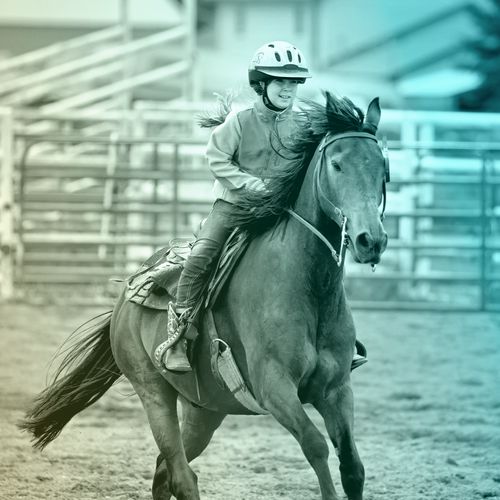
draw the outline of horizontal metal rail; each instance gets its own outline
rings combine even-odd
[[[115,26],[94,32],[72,39],[66,41],[60,42],[23,54],[0,61],[0,72],[7,71],[24,67],[30,65],[38,64],[53,57],[70,51],[77,50],[114,39],[120,39],[123,35],[123,27],[119,26]]]
[[[13,91],[17,91],[22,88],[40,84],[52,80],[64,77],[78,71],[123,57],[137,53],[165,43],[185,38],[187,34],[187,30],[185,26],[179,26],[160,33],[154,34],[129,43],[123,46],[108,48],[101,50],[97,53],[70,61],[38,72],[33,75],[22,76],[3,82],[0,88],[0,95],[6,94]]]
[[[351,299],[349,302],[351,307],[356,309],[377,310],[418,311],[433,311],[446,312],[451,314],[458,311],[462,312],[479,313],[485,311],[496,312],[500,312],[500,304],[489,303],[485,305],[484,309],[480,309],[471,302],[465,303],[452,304],[438,303],[434,301],[425,301],[417,300],[413,301],[395,300],[375,300],[367,301]]]
[[[2,99],[2,104],[8,106],[17,106],[41,97],[51,92],[63,89],[72,86],[92,83],[92,85],[95,85],[94,81],[100,78],[107,77],[114,74],[117,74],[122,71],[125,63],[123,60],[119,59],[118,60],[89,69],[87,71],[74,74],[58,80],[35,85],[10,94]],[[40,119],[40,114],[38,111],[37,115]]]
[[[59,111],[89,104],[112,96],[118,93],[146,84],[154,82],[187,73],[191,65],[190,61],[180,61],[171,63],[161,67],[135,75],[101,87],[96,89],[90,90],[80,95],[73,96],[65,99],[62,99],[57,102],[42,106],[38,109],[42,115],[49,115],[55,111]]]
[[[500,143],[496,142],[457,142],[453,141],[429,142],[414,142],[388,141],[389,149],[404,150],[434,150],[467,151],[474,152],[479,160],[485,152],[500,152]],[[66,144],[86,142],[94,144],[109,144],[109,137],[91,137],[82,139],[80,135],[75,134],[71,135],[44,134],[40,135],[36,134],[28,134],[20,132],[15,136],[30,142],[50,142],[58,144]],[[145,138],[129,137],[123,136],[114,141],[118,144],[125,144],[129,145],[140,144],[202,144],[199,138],[190,139],[188,138],[171,139],[159,138]]]
[[[68,122],[78,122],[93,121],[97,122],[108,121],[118,121],[125,120],[133,122],[139,118],[146,121],[159,122],[167,122],[176,117],[186,120],[192,121],[196,114],[214,108],[213,103],[206,103],[205,105],[197,104],[195,108],[191,102],[191,106],[184,102],[180,103],[174,100],[174,102],[165,103],[162,107],[160,102],[156,109],[142,109],[138,108],[131,110],[123,110],[111,109],[104,112],[97,112],[91,108],[82,108],[67,110],[55,111],[51,114],[50,119],[55,121]],[[40,113],[36,110],[29,108],[17,108],[14,115],[20,120],[33,121],[41,118]]]
[[[25,209],[35,211],[46,209],[75,212],[81,211],[96,212],[102,211],[103,207],[99,205],[102,196],[98,194],[93,195],[72,193],[45,192],[47,193],[32,193],[26,202]],[[420,218],[447,219],[479,219],[484,216],[476,212],[469,214],[461,210],[422,210],[418,209],[413,212],[409,211],[405,212],[386,213],[387,218],[405,218],[416,219]],[[160,200],[155,204],[151,204],[149,197],[117,199],[112,210],[117,213],[140,213],[161,211],[161,206],[169,208],[170,204],[165,200]],[[183,200],[183,204],[188,212],[196,204],[200,206],[211,203],[211,198],[207,196],[205,200]],[[490,213],[483,214],[486,219],[498,219],[498,214]]]
[[[111,178],[104,169],[91,166],[82,168],[80,165],[77,169],[70,167],[59,166],[52,168],[44,166],[35,168],[31,167],[26,168],[26,179],[41,179],[50,177],[51,175],[60,179],[79,179],[83,177],[104,180]],[[116,180],[135,180],[154,181],[152,180],[165,181],[173,179],[173,170],[169,169],[164,169],[156,171],[146,171],[135,168],[125,169],[118,169],[112,178]],[[186,180],[193,181],[197,181],[214,180],[207,168],[203,170],[186,170],[179,173],[177,180],[182,181]]]
[[[162,202],[157,204],[149,203],[138,203],[134,201],[126,203],[115,204],[112,208],[106,209],[101,205],[86,203],[54,203],[49,205],[49,200],[45,203],[26,202],[26,211],[38,211],[47,210],[48,206],[52,206],[51,211],[57,211],[79,213],[100,213],[129,214],[164,214],[175,207],[181,212],[188,213],[195,213],[200,211],[209,210],[212,202],[204,202],[198,201],[189,203],[184,201],[176,204],[173,202]]]

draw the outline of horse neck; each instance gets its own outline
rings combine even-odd
[[[291,219],[287,227],[287,236],[290,240],[290,247],[298,249],[299,268],[304,269],[312,288],[326,297],[342,289],[343,265],[338,267],[325,243],[309,229],[297,221]],[[320,208],[314,189],[314,173],[317,162],[321,160],[317,152],[310,163],[294,207],[295,212],[309,222],[325,236],[326,236],[335,249],[340,249],[341,231],[337,224],[325,215]]]

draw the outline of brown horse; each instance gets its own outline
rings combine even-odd
[[[365,473],[353,437],[353,399],[350,377],[356,334],[343,283],[343,255],[347,246],[358,263],[377,264],[386,247],[387,236],[383,228],[379,206],[384,204],[388,166],[375,136],[380,117],[378,98],[370,103],[366,116],[346,98],[339,99],[327,94],[327,107],[311,104],[305,113],[310,122],[295,150],[304,152],[300,162],[270,188],[269,196],[253,215],[261,216],[262,227],[272,213],[278,217],[255,236],[213,308],[213,315],[220,337],[230,345],[245,382],[259,404],[294,436],[318,478],[322,500],[338,500],[328,465],[329,446],[303,409],[305,403],[311,403],[323,417],[327,431],[339,457],[342,484],[349,500],[362,500]],[[125,300],[123,294],[112,311],[82,339],[62,365],[67,371],[42,393],[23,424],[35,437],[37,446],[42,447],[54,439],[73,416],[97,400],[121,374],[128,378],[142,402],[160,452],[153,484],[153,499],[195,500],[200,498],[195,474],[189,465],[205,448],[226,415],[251,413],[218,384],[210,368],[210,339],[202,333],[206,330],[205,319],[201,321],[201,335],[194,348],[194,372],[190,374],[160,373],[154,366],[140,339],[140,331],[165,330],[166,313],[146,309]],[[177,411],[178,399],[182,408],[181,417]],[[276,209],[277,199],[281,205],[281,212]]]

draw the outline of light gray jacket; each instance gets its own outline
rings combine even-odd
[[[214,191],[216,198],[237,204],[239,191],[244,189],[265,190],[265,179],[272,177],[273,171],[280,168],[285,160],[272,149],[271,138],[274,132],[278,133],[280,138],[285,144],[292,134],[295,126],[292,107],[280,112],[275,112],[266,107],[260,97],[252,107],[238,112],[231,112],[226,118],[224,122],[213,130],[207,146],[206,155],[209,167],[215,178]]]

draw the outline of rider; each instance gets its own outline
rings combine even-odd
[[[278,168],[282,159],[271,146],[271,135],[276,132],[283,141],[292,134],[294,124],[292,110],[298,86],[311,76],[302,53],[292,44],[282,41],[266,43],[256,51],[249,65],[248,74],[249,84],[259,96],[251,108],[238,112],[231,112],[222,124],[214,129],[209,140],[206,153],[209,167],[215,178],[214,189],[216,200],[193,246],[180,277],[175,305],[169,310],[168,335],[174,335],[185,331],[189,323],[194,320],[192,313],[203,293],[207,279],[232,229],[225,222],[229,214],[238,209],[238,197],[242,190],[264,191],[266,187],[265,179],[272,176],[272,170]],[[191,371],[190,365],[186,355],[186,341],[182,339],[168,350],[165,357],[165,368],[175,371]]]

